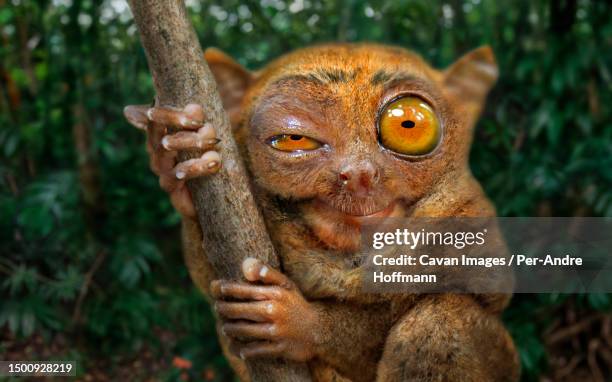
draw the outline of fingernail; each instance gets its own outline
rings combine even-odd
[[[218,139],[210,139],[205,142],[206,145],[213,146],[220,142],[220,140]]]
[[[147,125],[143,123],[137,122],[131,122],[134,123],[135,127],[137,127],[139,129],[145,130],[147,129]]]
[[[186,117],[180,117],[179,121],[182,126],[189,127],[194,127],[201,126],[203,122],[192,120]]]
[[[259,275],[260,273],[260,277],[264,277],[268,274],[269,270],[270,269],[266,266],[263,266],[260,270]]]
[[[213,161],[209,163],[208,163],[207,167],[210,169],[217,167],[218,163],[219,162]]]
[[[163,147],[167,150],[169,150],[168,146],[169,142],[169,140],[168,136],[164,136],[162,139],[161,143]]]
[[[239,354],[240,354],[240,358],[244,360],[245,360],[246,356],[245,357],[244,351],[241,350]]]
[[[245,276],[250,277],[252,276],[252,271],[253,267],[257,265],[259,261],[256,259],[252,257],[248,257],[243,261],[242,265],[242,269]],[[254,280],[249,280],[252,281]]]
[[[186,173],[181,171],[177,171],[176,173],[176,177],[177,179],[181,179],[185,178],[186,174]]]

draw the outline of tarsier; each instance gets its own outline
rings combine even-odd
[[[252,188],[281,261],[281,269],[274,269],[246,255],[242,268],[246,282],[217,280],[201,247],[201,234],[185,179],[213,175],[223,163],[215,148],[215,127],[208,124],[201,106],[189,105],[182,110],[158,107],[128,106],[124,114],[133,125],[147,130],[151,166],[174,206],[182,215],[184,248],[187,265],[199,288],[214,301],[220,340],[226,356],[242,380],[250,379],[243,360],[260,357],[279,357],[307,363],[314,381],[516,381],[519,373],[517,352],[499,317],[511,297],[507,294],[490,295],[438,293],[371,296],[360,292],[361,268],[346,260],[358,250],[361,226],[373,218],[400,217],[495,216],[495,210],[469,171],[468,158],[475,123],[487,93],[497,77],[497,67],[491,49],[486,46],[470,52],[444,71],[435,70],[416,54],[400,48],[368,44],[329,44],[302,49],[282,56],[260,70],[252,73],[218,50],[208,49],[204,55],[213,73],[252,179]],[[177,163],[177,150],[196,148],[206,151],[202,157]],[[182,131],[168,135],[167,127],[178,128]]]

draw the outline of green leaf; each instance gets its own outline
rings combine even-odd
[[[587,295],[587,299],[590,306],[597,310],[602,311],[609,311],[612,307],[612,298],[610,294],[604,293],[590,293]]]

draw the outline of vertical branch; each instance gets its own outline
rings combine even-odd
[[[81,62],[68,62],[65,73],[68,75],[69,95],[67,100],[70,105],[70,112],[72,124],[72,132],[77,161],[82,203],[87,232],[92,239],[99,239],[103,231],[101,228],[107,215],[102,190],[98,153],[94,144],[93,128],[83,101],[87,94],[83,78],[85,70]],[[69,47],[74,47],[68,51],[74,56],[80,54],[79,49],[85,40],[85,36],[78,22],[78,16],[83,9],[83,0],[75,0],[69,11],[70,21],[65,28],[65,34]]]
[[[223,159],[223,166],[219,173],[210,177],[195,179],[188,182],[203,233],[203,246],[210,262],[219,277],[239,280],[241,276],[240,265],[245,257],[254,256],[273,266],[278,266],[279,262],[250,189],[248,178],[232,134],[228,116],[223,109],[213,76],[206,64],[194,30],[188,18],[183,0],[128,0],[139,31],[157,93],[157,102],[164,106],[183,107],[191,102],[203,105],[207,121],[216,127],[217,136],[221,139],[219,151]],[[247,362],[252,381],[306,381],[310,379],[307,366],[282,360],[265,360]],[[180,152],[181,161],[201,155],[199,151]]]
[[[345,2],[338,2],[341,8],[339,14],[340,12],[340,21],[338,26],[337,35],[337,40],[341,42],[347,41],[348,37],[348,30],[350,26],[354,5],[354,0],[349,0]]]
[[[73,123],[72,130],[78,165],[79,181],[81,188],[81,193],[84,209],[85,219],[89,233],[93,237],[99,237],[101,228],[106,217],[105,203],[101,189],[100,172],[97,152],[92,142],[93,138],[92,128],[89,120],[87,117],[85,108],[81,101],[77,101],[72,107],[72,113]]]

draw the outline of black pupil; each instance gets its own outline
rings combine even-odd
[[[297,135],[290,135],[290,139],[296,141],[297,141],[303,138],[301,137],[303,136]]]
[[[406,120],[401,123],[401,125],[402,127],[407,128],[413,128],[415,126],[415,122],[410,120]]]

